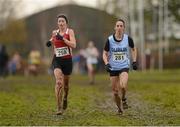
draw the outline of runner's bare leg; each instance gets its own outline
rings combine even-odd
[[[62,109],[62,99],[63,91],[64,81],[63,80],[64,76],[61,70],[62,69],[57,69],[57,67],[54,71],[54,73],[56,81],[55,88],[55,92],[57,103],[58,110],[57,114],[63,114],[61,113],[60,113]]]

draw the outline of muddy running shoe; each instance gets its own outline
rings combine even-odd
[[[122,115],[123,114],[123,110],[122,109],[118,109],[118,115]]]
[[[56,115],[62,115],[63,113],[63,111],[62,110],[58,110],[56,113]]]
[[[125,97],[123,100],[122,98],[123,105],[123,109],[128,109],[128,107],[129,107],[127,103],[127,99]]]
[[[90,81],[89,83],[90,85],[94,85],[95,84],[94,81]]]
[[[67,109],[67,99],[63,99],[63,108],[64,110]]]

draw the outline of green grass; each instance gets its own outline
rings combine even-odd
[[[108,126],[131,125],[169,125],[180,125],[180,75],[180,70],[171,70],[160,72],[156,71],[150,72],[130,72],[128,87],[128,102],[131,108],[127,109],[122,116],[116,115],[116,107],[113,101],[111,88],[108,75],[107,73],[103,74],[98,74],[96,77],[96,85],[88,85],[88,79],[86,75],[72,75],[70,83],[69,99],[68,108],[62,116],[55,116],[56,108],[56,104],[54,90],[54,78],[46,75],[35,77],[10,76],[5,79],[0,79],[0,125],[22,125],[26,126],[33,125],[87,125],[101,125]]]

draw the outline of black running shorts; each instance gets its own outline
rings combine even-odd
[[[129,72],[129,68],[123,68],[123,69],[116,71],[111,71],[109,72],[110,76],[118,76],[123,72],[127,72],[128,73]]]
[[[60,68],[62,71],[64,75],[70,75],[72,72],[72,65],[73,67],[72,62],[72,58],[64,59],[63,59],[59,57],[54,57],[52,63],[52,65],[53,69]]]

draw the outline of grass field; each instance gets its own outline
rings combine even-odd
[[[113,102],[110,84],[108,74],[98,74],[96,78],[96,85],[88,85],[88,79],[86,75],[72,75],[70,84],[70,88],[68,108],[62,116],[57,116],[53,114],[56,112],[56,107],[54,91],[54,79],[50,76],[47,75],[35,77],[10,76],[5,79],[0,79],[0,125],[23,125],[27,126],[31,125],[85,125],[83,126],[92,125],[116,126],[123,125],[167,125],[169,126],[180,125],[180,70],[175,70],[171,71],[160,72],[156,71],[150,72],[130,72],[128,95],[128,102],[131,107],[125,111],[122,116],[116,115],[116,107]]]

